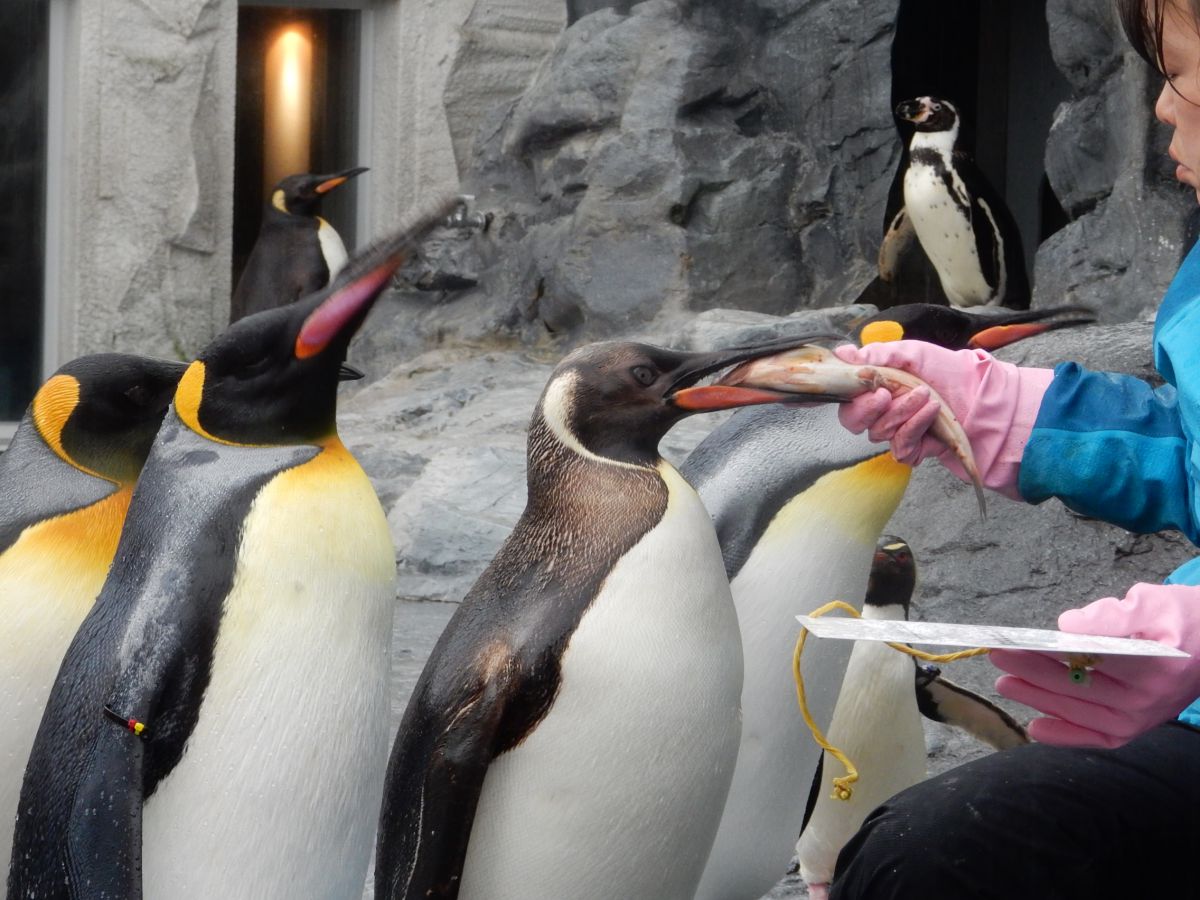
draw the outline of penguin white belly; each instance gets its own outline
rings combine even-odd
[[[323,257],[329,270],[329,281],[332,282],[348,261],[348,255],[344,244],[337,231],[323,218],[318,217],[318,238]]]
[[[948,298],[957,306],[971,306],[989,303],[994,297],[994,290],[983,277],[972,224],[966,213],[954,202],[940,173],[929,165],[911,164],[905,173],[904,182],[905,205],[923,249],[936,269],[942,286]]]
[[[125,489],[83,509],[29,526],[0,558],[0,641],[0,735],[0,872],[7,869],[23,775],[43,712],[65,652],[101,588],[113,556],[131,491]]]
[[[221,897],[253,900],[360,898],[369,859],[388,751],[389,654],[394,602],[394,556],[384,514],[365,475],[347,451],[337,443],[309,462],[279,475],[263,488],[246,517],[232,589],[226,598],[210,676],[197,723],[181,760],[145,802],[143,828],[144,895],[148,900]]]
[[[839,761],[827,755],[822,772],[822,780],[813,813],[798,845],[801,874],[808,883],[828,883],[832,877],[838,853],[856,831],[869,812],[897,792],[926,778],[926,747],[914,687],[914,666],[911,658],[879,642],[857,642],[851,655],[838,703],[827,737],[832,745],[843,751],[859,770],[860,779],[851,786],[853,796],[847,801],[832,799],[832,778],[845,774]]]
[[[524,741],[492,762],[485,780],[466,856],[459,900],[691,900],[715,832],[738,748],[742,658],[737,622],[714,530],[699,497],[671,467],[659,467],[670,490],[664,518],[617,562],[571,637],[563,655],[560,688],[547,715]]]
[[[695,900],[732,900],[762,897],[785,875],[802,824],[806,797],[821,753],[798,709],[791,663],[800,626],[794,618],[834,599],[850,601],[863,597],[877,537],[901,499],[912,470],[884,454],[849,468],[830,472],[780,510],[733,581],[733,593],[744,644],[743,728],[736,768],[720,827]],[[832,714],[849,650],[842,642],[808,640],[802,662],[809,708],[823,728]]]

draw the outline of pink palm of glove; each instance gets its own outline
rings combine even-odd
[[[1052,370],[1020,367],[998,360],[983,350],[952,351],[926,342],[912,340],[869,344],[862,348],[844,344],[833,351],[840,359],[851,364],[885,366],[902,369],[921,378],[935,390],[961,424],[971,444],[984,485],[1014,499],[1019,499],[1016,485],[1021,457],[1037,416],[1041,400],[1053,376]],[[926,387],[895,396],[883,387],[839,407],[841,425],[855,433],[866,431],[872,441],[890,441],[893,455],[900,461],[914,466],[928,456],[935,456],[962,480],[969,480],[959,461],[941,441],[928,433],[941,408]]]
[[[1135,584],[1123,599],[1102,598],[1080,609],[1067,610],[1059,618],[1059,628],[1064,632],[1157,640],[1193,654],[1191,659],[1111,656],[1101,659],[1084,684],[1071,680],[1068,665],[1053,655],[1034,651],[993,650],[989,659],[1007,674],[997,679],[996,688],[1002,695],[1048,714],[1031,722],[1028,732],[1035,740],[1067,746],[1118,747],[1152,727],[1173,718],[1200,695],[1200,586]]]

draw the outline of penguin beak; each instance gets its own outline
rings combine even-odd
[[[796,395],[768,389],[718,384],[693,387],[697,381],[720,370],[746,362],[784,352],[812,342],[830,340],[844,342],[846,337],[835,333],[823,332],[774,341],[759,345],[733,348],[709,353],[684,354],[684,360],[677,369],[675,378],[666,394],[666,401],[681,410],[691,413],[713,411],[753,405],[783,402],[796,403]],[[821,398],[806,397],[807,401]]]
[[[334,284],[313,299],[324,297],[306,316],[295,340],[294,354],[297,359],[308,359],[321,353],[340,337],[356,330],[374,302],[386,287],[392,276],[412,253],[424,237],[443,220],[453,206],[453,202],[443,202],[421,217],[413,227],[403,229],[380,241],[354,258],[339,275]]]
[[[343,382],[348,381],[360,380],[365,377],[365,373],[356,367],[346,363],[342,363],[339,369],[338,380]]]
[[[321,176],[325,179],[318,184],[314,189],[319,196],[329,192],[340,186],[350,179],[368,171],[368,167],[357,167],[327,176]]]
[[[915,123],[919,123],[927,119],[930,113],[929,105],[923,97],[902,102],[896,108],[895,113],[898,118]]]

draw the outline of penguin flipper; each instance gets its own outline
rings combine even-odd
[[[901,259],[917,236],[911,219],[906,212],[906,208],[902,206],[887,227],[879,249],[878,264],[879,278],[885,282],[891,282],[895,277]]]
[[[951,682],[938,674],[929,677],[918,665],[915,686],[919,710],[928,718],[953,726],[967,732],[982,742],[1001,750],[1029,743],[1029,739],[1023,727],[1005,711],[987,699]]]
[[[143,741],[129,731],[124,731],[115,725],[103,727],[97,736],[74,797],[65,844],[65,867],[68,874],[68,889],[70,898],[99,897],[117,897],[138,900],[142,897],[142,871]]]
[[[454,900],[458,897],[467,849],[484,780],[498,744],[506,710],[506,700],[517,688],[507,654],[499,666],[493,656],[484,672],[477,668],[461,680],[462,687],[449,702],[437,702],[424,676],[407,708],[388,766],[377,841],[374,895],[381,900],[416,900],[433,897]]]

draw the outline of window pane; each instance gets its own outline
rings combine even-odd
[[[5,124],[0,130],[0,420],[19,419],[37,387],[39,377],[43,308],[44,192],[46,156],[48,4],[42,0],[3,0],[0,4],[0,121]]]

